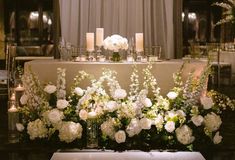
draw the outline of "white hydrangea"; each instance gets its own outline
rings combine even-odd
[[[127,96],[127,92],[123,89],[116,89],[114,92],[113,98],[116,99],[123,99]]]
[[[110,112],[112,112],[118,109],[118,105],[116,101],[108,101],[105,106],[105,109],[109,111]]]
[[[175,132],[176,132],[176,137],[179,142],[185,145],[192,143],[195,139],[195,138],[196,137],[192,136],[192,129],[187,126],[188,125],[184,125],[182,126],[178,128],[177,128]]]
[[[216,132],[215,136],[213,138],[213,142],[214,144],[218,144],[221,143],[223,137],[221,136],[220,136],[219,132]]]
[[[49,94],[55,93],[56,89],[56,86],[54,85],[49,84],[45,86],[44,91],[48,93]]]
[[[106,121],[101,124],[101,129],[102,133],[112,139],[116,138],[114,137],[115,135],[115,130],[114,126],[115,120],[112,118]]]
[[[126,131],[129,137],[133,137],[134,135],[138,135],[141,131],[142,130],[140,124],[139,120],[135,118],[133,119],[132,119],[128,126],[127,125]]]
[[[152,103],[150,99],[148,98],[144,98],[142,101],[143,105],[146,107],[151,107],[152,105]]]
[[[209,113],[204,117],[204,122],[206,129],[207,129],[211,132],[218,130],[220,126],[222,123],[222,121],[219,115],[217,115],[213,112]]]
[[[212,99],[213,98],[204,96],[200,98],[201,104],[202,104],[204,109],[206,109],[206,110],[211,108],[214,104]]]
[[[27,128],[27,132],[29,135],[31,140],[34,140],[36,138],[46,138],[48,133],[48,131],[43,121],[39,119],[34,120],[36,121],[29,122]]]
[[[172,91],[168,93],[167,96],[169,99],[173,100],[179,95],[175,92]]]
[[[49,111],[48,111],[47,115],[47,119],[48,119],[50,123],[54,125],[60,122],[61,122],[64,117],[64,116],[63,112],[55,108],[56,109],[53,109]]]
[[[66,100],[64,99],[61,99],[57,100],[57,107],[58,109],[62,109],[66,108],[69,104],[70,103]]]
[[[126,136],[125,131],[121,130],[119,130],[119,131],[115,133],[115,139],[117,143],[124,143],[126,140]]]
[[[25,94],[23,94],[20,99],[20,103],[23,105],[27,104],[28,100],[28,96]]]
[[[84,94],[84,90],[79,87],[77,87],[74,89],[74,93],[79,96],[82,96]]]
[[[76,139],[80,139],[82,137],[82,133],[83,129],[81,125],[79,124],[81,123],[77,123],[70,121],[66,122],[63,122],[60,129],[59,130],[59,136],[60,140],[65,142],[68,143],[69,143],[75,140]]]
[[[16,123],[16,127],[17,131],[22,132],[24,129],[25,128],[22,123]]]
[[[167,122],[164,127],[166,131],[170,133],[174,131],[175,129],[175,122],[171,121],[167,121]]]
[[[109,36],[105,38],[105,40],[103,42],[104,49],[113,50],[111,51],[117,52],[121,49],[126,50],[128,49],[128,43],[127,39],[122,37],[122,36],[114,34],[114,36],[113,34],[110,38]]]
[[[88,116],[88,114],[86,110],[84,109],[83,109],[79,111],[79,115],[80,119],[84,120],[85,122],[87,120]]]
[[[191,121],[193,122],[195,126],[201,126],[201,124],[202,124],[204,120],[203,116],[199,115],[193,115],[195,116],[191,117]]]
[[[151,129],[152,121],[150,119],[146,118],[142,118],[141,120],[140,118],[139,124],[140,122],[140,127],[143,129],[147,129],[145,130]]]

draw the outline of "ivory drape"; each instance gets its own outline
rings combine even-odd
[[[134,37],[135,33],[140,32],[144,32],[144,42],[145,47],[150,47],[154,45],[162,45],[163,57],[168,58],[174,58],[174,36],[173,13],[173,0],[60,0],[60,7],[61,27],[62,37],[67,41],[71,43],[76,46],[85,46],[85,36],[86,32],[95,32],[96,28],[100,27],[104,28],[104,33],[106,37],[113,34],[119,34],[129,39]]]

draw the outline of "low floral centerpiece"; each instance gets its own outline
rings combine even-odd
[[[103,41],[104,50],[105,49],[109,50],[113,52],[112,55],[111,60],[117,62],[121,60],[121,58],[119,52],[121,50],[127,50],[128,48],[128,40],[125,38],[119,35],[113,34],[115,35],[109,36]]]
[[[147,151],[153,149],[162,149],[195,150],[203,144],[218,144],[223,140],[219,129],[222,123],[221,115],[223,110],[229,109],[234,110],[235,101],[230,99],[226,96],[214,91],[205,92],[205,85],[209,72],[209,66],[204,71],[199,78],[196,78],[192,71],[185,82],[182,81],[182,69],[173,75],[175,86],[164,98],[160,93],[160,89],[155,78],[151,72],[151,64],[140,73],[135,66],[130,77],[131,81],[129,92],[121,88],[116,78],[117,72],[105,68],[100,78],[96,79],[91,75],[83,71],[79,71],[78,75],[74,79],[74,83],[71,87],[71,92],[68,96],[65,89],[66,79],[66,70],[58,67],[58,76],[56,86],[50,83],[42,85],[35,74],[30,71],[25,73],[23,77],[25,91],[19,102],[24,106],[20,109],[22,116],[22,122],[17,124],[17,128],[21,134],[21,140],[44,140],[48,142],[62,144],[69,144],[69,148],[74,146],[84,148],[101,148],[117,150],[139,149]],[[79,85],[82,80],[91,80],[91,85],[86,88],[81,88]],[[142,85],[139,81],[139,76],[143,76],[144,81]]]

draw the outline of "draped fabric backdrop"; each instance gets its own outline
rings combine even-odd
[[[100,27],[104,28],[104,38],[113,34],[119,34],[129,39],[135,36],[135,33],[140,32],[144,32],[144,43],[145,47],[150,47],[154,45],[162,45],[163,57],[168,58],[174,58],[174,41],[173,8],[173,0],[60,0],[61,31],[61,34],[64,39],[69,42],[76,46],[85,46],[85,38],[86,32],[95,32],[96,28]]]

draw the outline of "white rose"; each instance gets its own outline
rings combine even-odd
[[[112,98],[117,99],[124,99],[127,95],[126,91],[123,89],[116,89],[114,92],[114,97]]]
[[[65,142],[68,143],[69,143],[75,140],[76,139],[80,139],[82,136],[82,131],[83,129],[81,125],[79,124],[81,123],[77,123],[70,121],[68,122],[63,122],[61,128],[59,130],[59,136],[60,140]]]
[[[169,121],[165,124],[164,129],[165,127],[166,131],[170,133],[174,131],[175,129],[175,122],[171,121]]]
[[[27,104],[28,98],[29,97],[25,94],[23,94],[20,99],[20,103],[23,105]]]
[[[140,125],[142,129],[150,129],[152,124],[152,121],[150,119],[146,118],[142,118],[141,120],[140,118]]]
[[[48,93],[49,94],[51,94],[55,92],[56,90],[56,86],[48,84],[48,85],[45,86],[44,91]]]
[[[209,113],[204,117],[204,123],[206,128],[211,132],[218,130],[221,124],[222,124],[222,120],[221,120],[220,116],[217,115],[213,112]]]
[[[88,115],[88,114],[86,110],[82,109],[81,111],[80,109],[79,116],[80,118],[85,121],[86,119],[87,121]]]
[[[56,124],[61,121],[62,121],[62,120],[64,117],[63,112],[62,112],[57,109],[53,109],[49,111],[47,117],[48,115],[48,119],[52,124]]]
[[[186,125],[184,125],[182,126],[178,128],[177,128],[175,132],[176,132],[176,137],[179,142],[185,145],[192,143],[195,139],[195,138],[196,137],[192,136],[192,132],[191,128],[190,128]]]
[[[115,139],[117,143],[124,143],[126,140],[126,135],[124,131],[123,130],[119,130],[119,131],[115,133]]]
[[[202,122],[203,124],[204,118],[200,115],[193,115],[195,116],[191,117],[191,119],[195,126],[201,126]]]
[[[110,101],[106,103],[106,106],[105,106],[108,111],[111,112],[115,111],[118,107],[118,105],[116,101]]]
[[[88,118],[91,119],[96,118],[97,115],[96,112],[92,111],[88,113]]]
[[[17,131],[22,132],[24,129],[24,127],[22,123],[16,123],[16,127]]]
[[[150,99],[148,98],[144,98],[142,101],[143,105],[146,107],[151,107],[152,105],[152,103]]]
[[[202,104],[204,109],[209,109],[214,105],[213,102],[212,98],[210,97],[206,97],[204,96],[200,98],[201,104]]]
[[[172,91],[168,93],[167,96],[169,99],[173,100],[179,95],[175,92]]]
[[[214,144],[218,144],[221,143],[223,137],[219,135],[219,132],[216,132],[215,136],[213,138],[213,142]]]
[[[62,109],[66,108],[69,104],[67,100],[62,99],[58,99],[60,100],[57,100],[57,107],[58,109]]]
[[[82,96],[84,94],[84,90],[79,87],[77,87],[74,89],[74,93],[78,95],[78,96]]]

